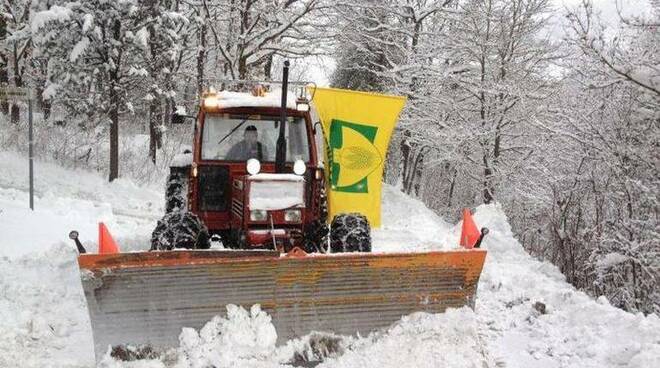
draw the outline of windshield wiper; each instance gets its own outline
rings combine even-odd
[[[249,119],[246,119],[244,120],[234,128],[226,135],[219,141],[218,140],[218,144],[220,144],[225,140],[237,130]]]

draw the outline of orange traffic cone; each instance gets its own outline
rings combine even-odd
[[[463,211],[463,219],[462,230],[460,240],[460,245],[468,249],[473,248],[479,239],[481,234],[473,220],[472,216],[469,209],[465,208]]]
[[[99,254],[111,254],[120,253],[119,248],[114,240],[111,235],[104,223],[99,222]]]

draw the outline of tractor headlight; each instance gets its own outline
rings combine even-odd
[[[304,161],[300,159],[299,159],[297,160],[296,160],[293,166],[293,170],[295,174],[300,176],[304,174],[306,170],[306,165]]]
[[[299,210],[286,210],[284,216],[286,222],[300,222],[301,220],[301,211]]]
[[[251,210],[250,213],[250,220],[253,221],[265,221],[267,218],[267,212],[263,210]]]
[[[259,160],[258,160],[254,158],[249,158],[251,159],[247,160],[246,167],[247,172],[251,175],[255,175],[259,173],[261,166]]]

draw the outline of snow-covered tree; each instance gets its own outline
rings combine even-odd
[[[327,33],[332,32],[326,25],[323,10],[329,7],[329,2],[323,0],[231,1],[225,0],[211,1],[203,0],[195,7],[205,26],[200,30],[207,34],[205,41],[214,69],[210,76],[231,79],[270,79],[272,75],[273,58],[277,56],[288,58],[300,58],[317,54],[320,46],[319,42],[327,38]]]
[[[475,188],[481,188],[482,201],[491,202],[498,186],[504,185],[501,178],[524,172],[524,164],[541,138],[525,127],[530,120],[546,119],[547,106],[544,102],[552,91],[554,81],[547,77],[547,69],[555,56],[555,47],[541,36],[550,10],[549,1],[533,0],[501,1],[429,1],[360,2],[341,14],[348,25],[343,38],[353,42],[353,48],[367,54],[374,50],[379,57],[356,58],[356,64],[340,63],[336,78],[351,70],[370,73],[384,91],[408,96],[409,100],[394,138],[399,151],[390,151],[390,159],[396,162],[388,172],[399,177],[403,191],[434,202],[434,207],[475,203]]]
[[[181,44],[183,40],[179,33],[190,24],[186,18],[176,10],[176,2],[166,0],[160,1],[145,2],[138,12],[142,13],[143,25],[136,33],[141,54],[137,62],[143,65],[148,74],[148,85],[143,98],[148,105],[150,142],[149,147],[149,156],[154,164],[156,161],[156,153],[162,144],[162,134],[165,129],[165,122],[169,121],[168,116],[174,111],[176,88],[173,77],[180,65]]]
[[[3,41],[0,47],[0,83],[9,82],[16,87],[24,87],[25,83],[26,70],[29,68],[31,49],[32,46],[29,28],[30,2],[25,0],[11,1],[3,0],[0,16],[2,20],[0,27],[0,38]],[[20,114],[20,108],[18,104],[12,103],[10,109],[11,121],[17,124]],[[3,112],[8,108],[6,103],[2,105]]]
[[[556,56],[553,46],[541,36],[543,29],[547,24],[547,15],[550,9],[548,0],[526,0],[504,1],[469,1],[461,8],[463,15],[458,21],[457,34],[449,40],[454,62],[464,68],[464,72],[449,74],[449,79],[456,87],[450,106],[455,122],[449,131],[458,133],[448,138],[464,148],[462,166],[468,169],[468,176],[481,183],[483,203],[494,201],[499,186],[510,187],[510,177],[523,170],[528,159],[543,142],[528,124],[545,118],[548,106],[545,102],[552,92],[554,82],[548,75],[550,63]]]
[[[393,15],[399,7],[397,2],[366,1],[356,2],[337,2],[335,9],[335,22],[338,26],[335,44],[335,52],[337,65],[332,77],[332,85],[341,88],[381,92],[389,90],[389,84],[385,72],[393,67],[392,60],[400,44],[405,44],[405,38],[401,37],[397,38],[394,29],[399,27],[396,23]]]
[[[394,139],[399,150],[390,150],[390,164],[387,172],[389,178],[400,178],[404,192],[419,195],[420,182],[423,170],[424,155],[433,147],[420,141],[430,137],[438,129],[439,105],[445,95],[437,93],[447,70],[445,46],[446,28],[450,21],[446,13],[454,10],[458,2],[450,0],[429,0],[425,1],[387,1],[345,2],[337,4],[339,30],[337,46],[339,58],[337,68],[333,77],[333,83],[340,87],[386,92],[407,96],[409,100],[400,122],[398,131]]]
[[[567,42],[576,49],[581,64],[572,63],[572,76],[582,87],[571,97],[579,102],[566,101],[564,107],[573,107],[562,119],[568,125],[562,133],[571,137],[578,149],[575,159],[584,162],[581,168],[567,178],[575,183],[577,197],[572,204],[573,212],[565,221],[570,226],[577,228],[573,233],[557,233],[562,241],[573,239],[591,246],[582,252],[589,258],[575,266],[585,272],[577,282],[597,295],[606,295],[612,303],[625,309],[649,313],[660,311],[660,289],[657,282],[660,277],[660,229],[658,215],[660,208],[657,195],[660,191],[660,172],[658,168],[658,147],[660,140],[660,61],[658,51],[660,40],[657,30],[660,7],[655,3],[653,18],[622,19],[622,26],[618,32],[610,33],[602,26],[590,2],[585,1],[579,9],[569,12],[570,27]]]
[[[119,114],[134,112],[134,101],[149,100],[168,86],[158,86],[167,77],[161,74],[167,71],[167,61],[173,58],[170,48],[176,48],[174,29],[180,18],[176,13],[164,11],[160,3],[151,3],[147,6],[138,1],[111,2],[99,0],[80,3],[61,2],[49,5],[47,9],[36,13],[32,20],[33,41],[41,57],[48,58],[48,83],[44,96],[61,98],[68,107],[81,115],[85,114],[92,125],[110,120],[110,151],[109,178],[112,182],[119,174],[118,156]],[[150,37],[150,32],[163,31],[163,34]],[[144,84],[151,87],[147,90],[143,89]]]
[[[660,99],[655,89],[658,64],[656,19],[623,20],[619,31],[603,27],[590,2],[584,2],[581,7],[568,13],[567,57],[562,61],[563,86],[554,96],[554,119],[536,127],[548,137],[548,155],[535,161],[528,171],[536,196],[524,196],[510,209],[513,225],[528,249],[558,265],[570,283],[595,295],[605,295],[613,304],[629,311],[658,312],[660,293],[658,286],[660,275],[660,241],[657,194],[660,190],[657,149],[660,138]]]

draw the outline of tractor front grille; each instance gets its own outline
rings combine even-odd
[[[198,173],[198,202],[200,211],[226,211],[228,206],[229,194],[229,171],[227,167],[223,166],[200,166]]]

